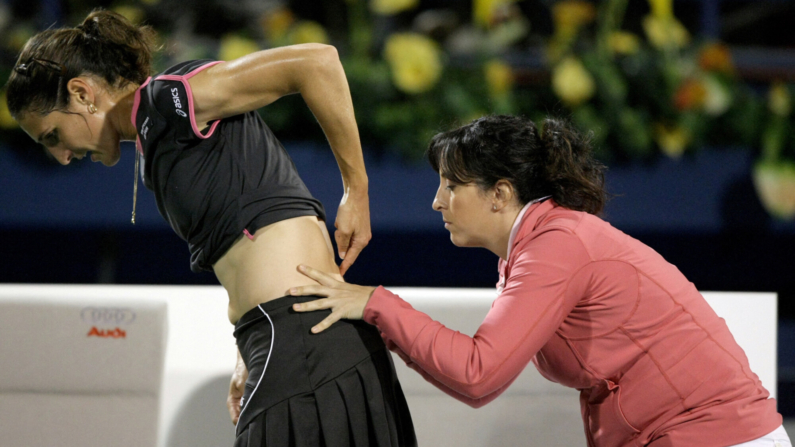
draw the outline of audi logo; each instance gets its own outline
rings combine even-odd
[[[81,319],[86,323],[93,325],[101,324],[126,325],[133,323],[137,317],[135,312],[131,309],[127,308],[88,307],[87,307],[81,310]]]

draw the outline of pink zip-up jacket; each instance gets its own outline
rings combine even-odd
[[[654,250],[618,230],[596,216],[563,208],[550,200],[524,207],[512,230],[507,260],[499,260],[499,295],[473,338],[447,328],[380,286],[373,294],[364,312],[364,320],[378,327],[388,346],[430,382],[452,396],[474,407],[485,405],[504,391],[531,361],[547,379],[580,390],[581,411],[589,447],[647,446],[723,447],[759,438],[783,424],[774,400],[749,367],[748,360],[721,318],[717,316],[692,283]]]

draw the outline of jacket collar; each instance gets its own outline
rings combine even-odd
[[[550,210],[556,206],[555,201],[548,196],[530,202],[524,206],[518,215],[513,225],[509,238],[506,260],[510,258],[513,247],[527,235],[535,229],[539,220],[543,216]]]

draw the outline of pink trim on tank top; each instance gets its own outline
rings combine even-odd
[[[131,121],[137,132],[137,113],[140,106],[140,96],[143,88],[144,88],[148,85],[152,78],[148,77],[140,87],[136,91],[134,95],[134,100],[131,117]],[[137,134],[136,139],[136,148],[139,153],[143,154],[143,150],[142,145],[140,141],[140,138]]]
[[[154,79],[157,80],[170,80],[182,82],[186,90],[189,110],[189,114],[191,125],[195,135],[200,138],[205,139],[209,138],[212,135],[220,120],[215,120],[211,125],[206,135],[201,134],[201,132],[196,122],[194,111],[193,95],[191,87],[188,81],[189,79],[203,70],[223,62],[224,61],[214,61],[197,68],[193,71],[184,75],[163,75]]]
[[[244,229],[244,233],[250,240],[254,240],[254,236],[246,229]]]
[[[136,91],[134,95],[134,101],[132,110],[131,121],[134,127],[137,129],[136,119],[138,110],[140,106],[140,97],[142,89],[148,85],[152,78],[148,77],[140,87]]]

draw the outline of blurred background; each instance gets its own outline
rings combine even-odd
[[[454,248],[438,216],[430,206],[439,179],[421,157],[432,135],[488,113],[522,114],[535,120],[551,115],[567,117],[592,135],[598,156],[608,165],[607,184],[612,196],[603,216],[616,227],[650,245],[681,270],[702,291],[777,291],[779,298],[779,409],[787,418],[795,418],[795,36],[795,0],[607,0],[603,1],[505,0],[283,0],[0,0],[0,78],[7,79],[22,45],[33,34],[48,27],[75,26],[96,6],[115,10],[135,22],[150,24],[158,31],[162,49],[156,61],[156,72],[186,59],[232,59],[257,50],[298,43],[323,42],[337,47],[350,83],[369,174],[373,240],[346,277],[351,282],[397,286],[492,287],[497,280],[496,257],[487,251]],[[218,284],[212,273],[191,274],[187,247],[158,215],[151,192],[139,191],[136,225],[130,223],[133,195],[133,147],[125,146],[120,164],[110,170],[86,161],[59,167],[15,125],[6,108],[4,92],[0,94],[0,283]],[[310,189],[326,205],[331,230],[342,190],[339,173],[319,127],[299,96],[283,98],[260,112],[285,145]]]

